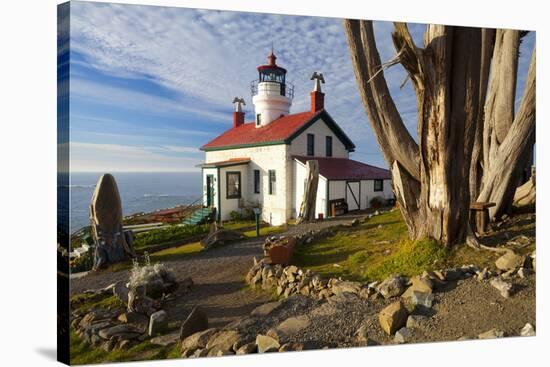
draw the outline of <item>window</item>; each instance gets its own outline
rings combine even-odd
[[[271,195],[275,195],[276,193],[276,175],[275,170],[270,170],[268,171],[269,181],[269,194]]]
[[[375,192],[379,191],[383,191],[383,180],[379,179],[375,180],[374,181],[374,190]]]
[[[241,172],[226,172],[226,198],[228,199],[237,198],[241,198]]]
[[[254,193],[258,194],[259,192],[260,194],[260,170],[254,170]]]
[[[259,113],[257,114],[256,115],[256,126],[259,126],[261,123],[261,114]]]
[[[332,136],[326,136],[326,157],[332,157]]]
[[[307,155],[310,156],[314,156],[314,134],[307,134]]]

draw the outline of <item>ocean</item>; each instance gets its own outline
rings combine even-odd
[[[146,212],[194,202],[201,196],[201,172],[186,172],[184,173],[113,173],[121,196],[122,206],[124,216],[140,212]],[[72,233],[89,224],[89,205],[97,182],[102,173],[71,173],[70,192],[70,232]]]

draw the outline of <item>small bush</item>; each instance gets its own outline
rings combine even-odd
[[[144,285],[148,290],[153,285],[156,287],[161,286],[166,283],[176,283],[176,278],[175,273],[164,264],[160,263],[151,264],[149,256],[146,252],[144,255],[145,261],[143,265],[140,265],[138,261],[134,259],[133,266],[131,270],[129,282],[130,284],[130,288],[134,288],[140,285]]]
[[[232,222],[238,221],[242,219],[242,215],[238,212],[234,210],[229,213],[230,219]]]
[[[382,197],[378,196],[374,197],[370,200],[370,206],[375,209],[381,208],[387,204],[387,200]]]

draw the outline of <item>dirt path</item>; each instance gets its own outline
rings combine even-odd
[[[220,326],[247,315],[257,306],[270,300],[269,294],[247,289],[243,278],[252,265],[254,257],[261,258],[263,254],[262,246],[265,236],[232,243],[222,247],[216,248],[166,263],[176,274],[179,282],[190,276],[195,284],[190,292],[183,295],[176,292],[175,299],[165,303],[164,307],[168,312],[171,321],[178,322],[184,319],[195,305],[199,305],[206,311],[212,326]],[[120,280],[127,281],[129,277],[129,269],[125,271],[92,273],[82,277],[71,279],[71,294],[77,294],[89,289],[100,289]],[[347,215],[336,219],[290,227],[288,231],[282,234],[293,234],[335,226],[349,222],[360,215]]]

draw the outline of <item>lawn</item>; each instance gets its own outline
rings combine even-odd
[[[456,246],[451,249],[445,249],[434,241],[430,240],[412,241],[408,239],[407,228],[399,210],[394,210],[374,217],[356,227],[344,228],[338,230],[335,235],[297,248],[293,257],[293,263],[301,267],[315,271],[325,277],[340,277],[351,280],[364,281],[381,280],[392,274],[398,274],[409,276],[421,274],[425,270],[431,270],[471,264],[481,267],[493,267],[498,254],[490,251],[476,250],[464,245]],[[534,222],[524,224],[493,234],[496,239],[506,235],[506,231],[514,234],[534,231]],[[517,252],[526,253],[534,249],[534,243]],[[507,242],[504,238],[500,242]]]

